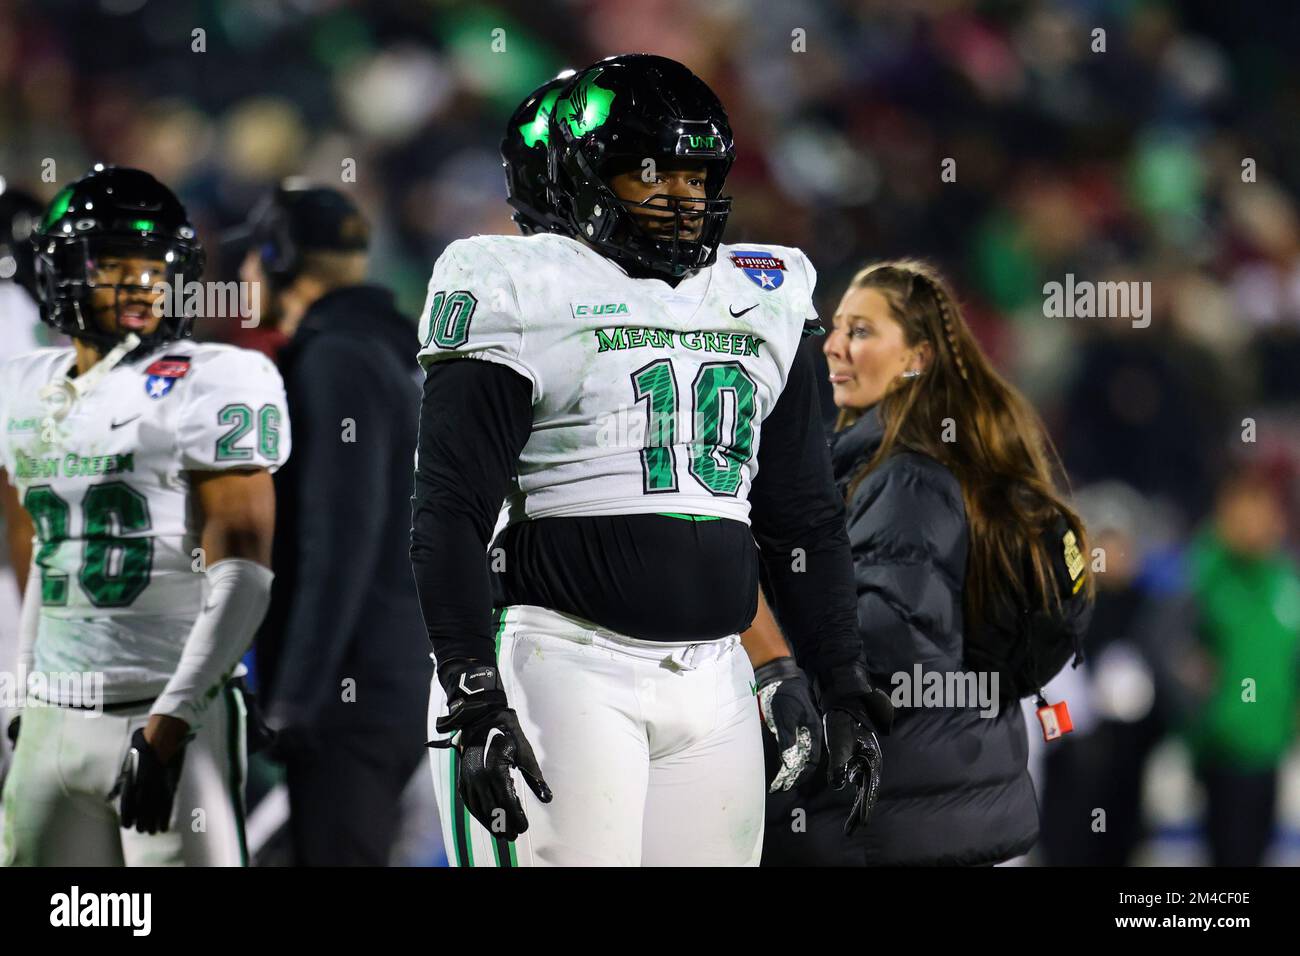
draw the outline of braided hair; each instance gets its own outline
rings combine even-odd
[[[990,365],[969,328],[956,299],[939,271],[924,261],[905,259],[870,264],[855,275],[846,293],[870,288],[884,297],[909,349],[928,343],[934,356],[916,376],[898,377],[878,404],[884,435],[876,454],[850,480],[846,495],[851,499],[861,481],[891,454],[904,449],[924,454],[948,467],[962,487],[970,536],[967,583],[963,591],[968,620],[979,621],[998,590],[1010,585],[1020,590],[1026,554],[1033,566],[1037,595],[1048,604],[1056,599],[1056,589],[1049,586],[1051,558],[1037,546],[1044,528],[1063,514],[1086,554],[1083,523],[1063,501],[1064,473],[1041,419],[1021,394]],[[841,409],[836,429],[848,428],[866,409]]]

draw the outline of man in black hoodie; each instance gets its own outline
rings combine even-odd
[[[386,865],[398,825],[401,793],[424,756],[425,711],[432,668],[408,558],[411,489],[420,391],[415,325],[396,310],[391,292],[363,282],[368,266],[368,226],[352,202],[340,192],[325,188],[280,188],[253,215],[242,277],[262,283],[263,315],[288,339],[277,354],[295,427],[295,463],[276,475],[278,509],[273,561],[277,576],[271,604],[257,644],[258,679],[271,727],[277,731],[275,754],[287,765],[294,861],[300,865]]]

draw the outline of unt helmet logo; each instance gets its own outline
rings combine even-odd
[[[612,102],[616,94],[612,91],[596,85],[596,81],[603,71],[597,70],[578,81],[568,95],[556,105],[556,112],[561,122],[567,123],[573,136],[580,137],[603,125],[608,119]]]

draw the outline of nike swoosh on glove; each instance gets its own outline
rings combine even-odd
[[[821,719],[813,699],[811,684],[793,658],[789,656],[773,659],[754,670],[760,713],[768,729],[777,740],[782,766],[770,785],[769,792],[787,791],[806,782],[812,775],[821,757],[823,732]]]
[[[545,804],[553,799],[530,745],[518,723],[517,715],[508,705],[495,665],[456,661],[439,668],[439,676],[448,694],[448,715],[439,718],[434,727],[438,733],[459,732],[457,739],[429,741],[427,746],[457,749],[457,789],[468,810],[494,836],[513,841],[529,826],[510,771],[517,768],[534,794]]]
[[[877,734],[888,734],[893,720],[893,706],[887,694],[871,686],[865,667],[858,662],[835,668],[818,678],[829,761],[829,786],[836,791],[850,784],[856,788],[855,798],[842,832],[847,838],[867,822],[878,797],[883,769],[883,753]]]
[[[179,748],[171,760],[164,764],[145,738],[143,727],[134,732],[115,787],[109,795],[110,800],[120,795],[119,815],[122,827],[144,833],[155,833],[168,830],[183,763],[184,745]]]

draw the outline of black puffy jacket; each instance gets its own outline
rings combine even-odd
[[[850,790],[830,792],[820,772],[806,790],[769,798],[764,864],[877,865],[975,865],[996,863],[1028,851],[1038,837],[1037,801],[1027,767],[1027,726],[1018,703],[1000,705],[995,717],[981,716],[981,708],[898,707],[892,731],[881,739],[884,754],[883,780],[878,803],[866,828],[846,840],[840,832],[852,798]],[[926,672],[963,672],[963,590],[969,533],[961,489],[950,470],[927,456],[907,451],[893,454],[858,485],[847,509],[858,596],[858,625],[875,685],[893,693],[895,673],[913,674],[916,663]],[[835,474],[842,491],[880,444],[883,429],[874,408],[831,441]]]

